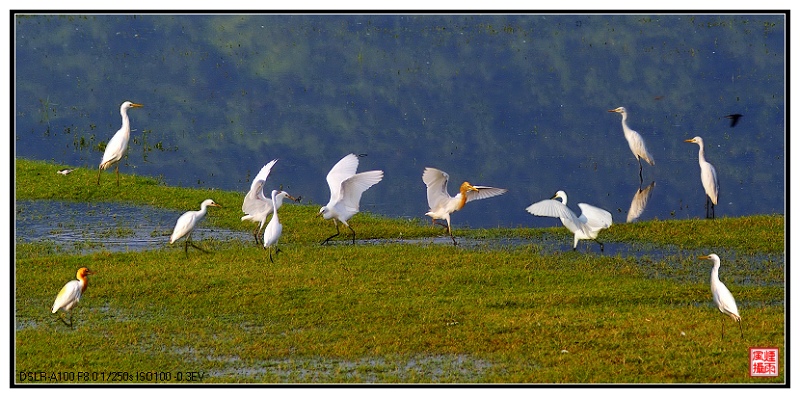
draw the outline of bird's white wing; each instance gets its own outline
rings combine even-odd
[[[359,205],[362,194],[368,189],[382,180],[383,176],[383,171],[379,170],[374,170],[356,174],[345,180],[342,184],[341,190],[342,194],[342,204],[346,212],[351,216],[359,211]]]
[[[484,186],[473,186],[479,190],[477,191],[467,191],[466,194],[467,198],[467,202],[488,198],[496,196],[501,195],[507,192],[507,189],[496,188],[492,187]]]
[[[121,129],[119,129],[107,144],[104,153],[101,163],[101,165],[109,161],[116,159],[121,159],[124,154],[124,149],[128,149],[125,140],[125,135]]]
[[[174,243],[174,242],[182,237],[190,231],[194,227],[195,221],[195,215],[196,211],[188,211],[180,216],[176,223],[176,225],[170,238],[170,243]]]
[[[566,227],[572,232],[583,229],[583,224],[573,212],[568,207],[558,200],[548,199],[534,203],[525,209],[533,215],[540,216],[560,218],[565,227]]]
[[[720,311],[727,314],[735,314],[739,317],[738,309],[735,300],[733,296],[726,286],[721,281],[716,284],[717,289],[711,292],[716,296],[716,301],[718,302],[718,306]]]
[[[612,217],[611,213],[603,209],[584,203],[577,204],[582,211],[581,215],[578,219],[590,229],[593,230],[605,229],[612,225]]]
[[[715,205],[718,199],[718,195],[719,187],[717,178],[717,174],[714,166],[707,162],[706,161],[705,166],[707,166],[707,172],[701,172],[701,177],[704,188],[711,198]]]
[[[52,313],[56,313],[58,309],[63,308],[67,309],[66,306],[73,302],[75,302],[80,299],[81,291],[80,286],[80,282],[76,280],[69,282],[63,286],[56,298],[52,308]]]
[[[250,192],[253,192],[259,182],[261,182],[261,187],[263,187],[264,183],[268,177],[270,173],[271,169],[278,160],[279,159],[274,159],[268,163],[264,166],[262,168],[259,172],[255,177],[252,183],[251,182]]]
[[[245,214],[252,215],[259,214],[265,211],[268,203],[267,199],[263,192],[264,179],[255,182],[246,196],[243,201],[242,210]]]
[[[428,167],[424,170],[422,178],[427,187],[427,198],[430,209],[436,209],[444,206],[451,198],[451,197],[447,191],[447,184],[449,180],[449,176],[447,173],[437,169]]]
[[[348,178],[355,175],[359,162],[358,157],[353,153],[347,155],[334,165],[327,175],[326,179],[331,192],[331,202],[336,202],[341,200],[341,193],[342,183]]]

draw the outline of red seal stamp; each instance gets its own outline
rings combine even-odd
[[[778,348],[750,348],[750,377],[778,377]]]

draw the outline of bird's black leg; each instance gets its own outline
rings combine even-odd
[[[209,253],[209,251],[200,247],[196,245],[192,242],[190,242],[191,246],[199,250],[204,253]]]
[[[119,180],[119,164],[118,162],[115,166],[115,171],[117,179],[117,186],[119,186],[120,185]]]
[[[260,245],[261,243],[259,237],[259,231],[260,227],[257,227],[254,232],[254,237],[257,245]]]
[[[743,338],[743,332],[741,322],[741,320],[737,320],[738,325],[739,323],[741,338]]]
[[[103,169],[101,168],[100,167],[98,174],[97,185],[100,185],[101,174],[102,174]]]
[[[354,246],[355,242],[356,234],[354,230],[351,226],[347,225],[350,230],[351,230],[352,234],[352,243]]]
[[[275,263],[274,262],[272,255],[272,251],[270,247],[269,254],[269,258],[271,263]]]
[[[605,251],[604,250],[604,244],[600,241],[595,239],[595,240],[600,246],[601,252]]]
[[[724,322],[725,320],[723,316],[722,329],[722,339],[724,339]]]
[[[643,167],[641,162],[641,158],[637,157],[639,164],[640,168],[639,172],[640,182],[640,186],[643,182],[643,180],[642,171]]]
[[[70,321],[68,324],[65,318],[65,314],[63,312],[59,312],[59,318],[63,324],[64,323],[67,326],[72,327],[71,312],[70,315]]]
[[[337,230],[336,234],[333,235],[324,240],[321,244],[324,245],[330,241],[330,239],[331,239],[339,235],[340,234],[339,230],[338,223],[335,222],[336,230]]]

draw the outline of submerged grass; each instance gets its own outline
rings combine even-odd
[[[213,253],[190,252],[187,259],[181,247],[126,253],[55,254],[47,244],[17,244],[15,266],[16,382],[22,382],[20,372],[96,372],[112,382],[147,383],[186,383],[190,372],[196,372],[202,383],[530,383],[553,384],[616,383],[784,383],[785,334],[783,265],[766,266],[742,260],[735,264],[738,274],[723,274],[741,309],[745,338],[740,338],[736,324],[712,306],[707,279],[710,266],[697,259],[673,257],[651,260],[568,251],[544,256],[534,244],[504,247],[393,243],[395,238],[440,236],[442,231],[422,222],[394,220],[359,213],[359,239],[382,239],[381,244],[318,244],[333,228],[315,217],[315,207],[288,205],[281,250],[273,264],[253,242],[203,242]],[[179,190],[139,177],[122,176],[122,188],[108,181],[97,189],[95,172],[78,170],[71,181],[55,173],[59,166],[17,159],[17,198],[57,198],[75,188],[95,193],[70,193],[70,200],[121,200],[161,206],[193,208],[211,192],[215,201],[232,204],[208,219],[225,226],[228,218],[238,221],[242,194],[209,190]],[[754,253],[783,251],[783,217],[747,217],[717,220],[728,236],[710,242],[686,237],[713,227],[699,221],[656,221],[611,227],[606,240],[643,241],[696,248],[717,247]],[[74,314],[75,329],[67,328],[48,310],[57,291],[83,265],[97,271]],[[748,347],[779,347],[781,372],[778,378],[749,378]],[[487,239],[502,237],[526,238],[544,233],[563,234],[559,229],[463,230],[462,236]],[[176,190],[186,199],[165,199]],[[737,242],[736,234],[747,234],[747,243]],[[652,277],[666,271],[677,277]],[[240,222],[229,227],[247,230]],[[62,188],[50,191],[56,180]],[[725,337],[719,336],[724,321]]]

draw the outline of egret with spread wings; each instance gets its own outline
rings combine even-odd
[[[576,250],[577,246],[579,240],[595,240],[600,246],[602,252],[604,249],[604,244],[597,239],[599,232],[603,229],[609,228],[612,224],[612,217],[611,213],[603,209],[583,203],[578,204],[582,211],[582,215],[578,216],[566,206],[567,202],[567,194],[563,191],[558,191],[553,198],[540,201],[529,206],[525,209],[533,215],[540,216],[559,218],[564,226],[568,228],[574,235],[573,250]],[[561,198],[563,202],[555,199]]]
[[[430,209],[425,215],[431,217],[434,223],[446,227],[455,246],[458,245],[452,233],[450,214],[463,208],[465,204],[471,201],[493,197],[506,193],[508,189],[497,188],[485,186],[474,186],[465,181],[461,184],[459,192],[456,196],[451,196],[447,190],[447,184],[450,176],[445,172],[434,168],[428,167],[423,172],[422,179],[427,187],[427,198]],[[436,220],[445,220],[447,224],[441,223],[437,223]]]

